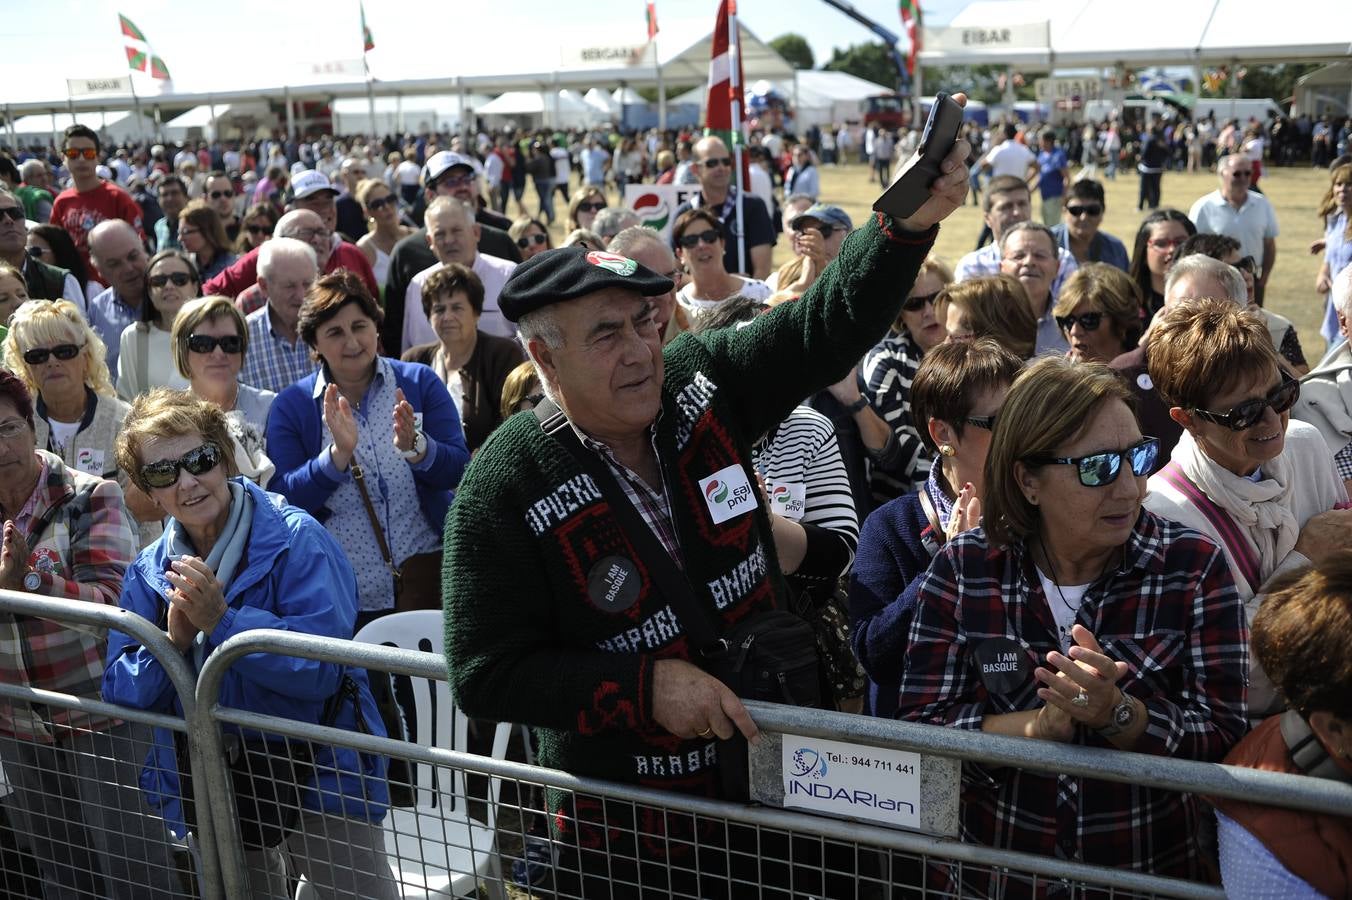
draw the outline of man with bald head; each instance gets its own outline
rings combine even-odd
[[[111,375],[116,376],[121,334],[126,327],[140,319],[142,304],[146,302],[146,268],[149,259],[140,235],[131,225],[120,219],[110,219],[99,223],[89,234],[89,247],[92,260],[109,286],[89,302],[88,322],[103,340],[107,351],[106,359]]]
[[[1136,398],[1136,411],[1143,432],[1161,440],[1157,468],[1168,463],[1172,450],[1182,434],[1182,427],[1169,416],[1169,405],[1158,394],[1148,372],[1149,331],[1147,330],[1136,348],[1115,358],[1109,365],[1128,383]],[[1192,255],[1179,260],[1170,269],[1165,281],[1164,306],[1158,316],[1181,300],[1202,298],[1227,299],[1242,307],[1248,306],[1248,289],[1243,274],[1235,267],[1203,255]]]
[[[319,273],[317,258],[313,243],[279,234],[259,248],[258,285],[265,299],[264,305],[246,316],[248,350],[239,376],[241,381],[257,388],[278,392],[312,373],[316,365],[298,331],[299,312],[308,291]],[[298,211],[287,216],[315,216],[309,211]]]
[[[700,191],[694,194],[676,210],[673,221],[691,208],[708,208],[719,217],[729,238],[725,243],[724,267],[728,273],[742,273],[762,281],[770,275],[772,250],[775,236],[769,213],[763,201],[748,192],[741,195],[742,228],[737,227],[738,194],[735,179],[735,158],[721,139],[708,135],[694,145],[691,169],[699,179]],[[744,247],[745,263],[739,265],[739,247]]]
[[[480,252],[481,226],[476,220],[474,208],[470,203],[453,196],[438,196],[427,208],[424,220],[427,244],[438,261],[416,274],[406,290],[403,307],[402,328],[399,348],[387,346],[389,355],[401,354],[411,347],[440,340],[428,321],[422,302],[422,285],[432,273],[450,263],[458,263],[472,269],[484,286],[484,300],[478,328],[486,333],[509,338],[516,335],[516,328],[502,316],[497,297],[518,264],[512,261]],[[390,330],[382,328],[382,338]]]

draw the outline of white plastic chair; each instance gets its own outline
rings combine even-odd
[[[403,898],[475,897],[482,877],[489,898],[506,898],[495,841],[496,818],[500,779],[489,778],[486,821],[471,819],[462,771],[413,763],[416,798],[415,808],[391,808],[385,819],[386,853]],[[447,682],[411,677],[415,705],[416,731],[409,739],[419,745],[467,752],[468,717],[456,707]],[[444,653],[444,625],[441,611],[423,610],[391,614],[369,623],[355,635],[354,640],[440,654]],[[505,759],[512,725],[500,722],[495,728],[491,757]],[[296,897],[312,896],[303,883]]]

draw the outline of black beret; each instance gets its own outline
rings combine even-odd
[[[528,313],[554,303],[572,300],[609,288],[618,288],[633,291],[643,296],[656,296],[673,290],[673,282],[631,259],[621,255],[575,246],[544,251],[517,266],[499,294],[498,306],[508,321],[515,322]]]

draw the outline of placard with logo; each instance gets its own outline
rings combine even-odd
[[[742,465],[735,464],[727,467],[699,481],[699,486],[714,524],[719,524],[753,510],[757,504],[751,484]]]
[[[825,739],[802,737],[785,733],[782,737],[782,773],[784,784],[783,807],[858,819],[864,819],[899,828],[920,829],[920,755],[916,753],[858,745]]]

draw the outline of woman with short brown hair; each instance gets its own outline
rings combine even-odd
[[[936,298],[936,317],[945,324],[948,341],[968,340],[989,337],[1022,359],[1029,359],[1035,352],[1038,324],[1032,313],[1022,284],[1010,274],[974,278],[946,286]]]
[[[1091,263],[1082,264],[1064,283],[1053,307],[1053,315],[1070,346],[1068,356],[1075,361],[1094,361],[1107,363],[1136,346],[1142,331],[1142,304],[1138,288],[1124,271],[1107,263]]]
[[[237,258],[232,249],[225,227],[216,211],[203,198],[189,201],[179,217],[178,237],[183,249],[193,254],[202,282],[206,282],[235,262]]]

